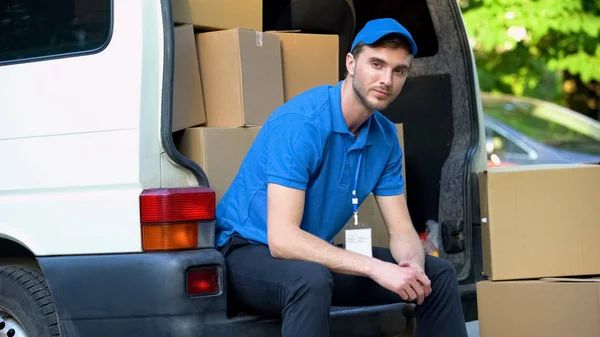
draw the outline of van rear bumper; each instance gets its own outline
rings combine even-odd
[[[49,257],[39,257],[38,261],[47,280],[55,305],[63,336],[74,337],[137,336],[151,337],[252,336],[280,336],[281,320],[238,315],[233,317],[227,316],[226,270],[224,256],[214,249],[203,250],[179,252]],[[413,336],[415,328],[414,310],[411,304],[396,304],[392,305],[359,308],[331,308],[331,336]],[[221,292],[215,296],[189,297],[186,291],[186,270],[193,267],[208,265],[218,266],[221,271]]]
[[[226,320],[227,297],[225,287],[225,261],[223,255],[213,249],[191,251],[79,256],[40,257],[38,261],[46,278],[56,309],[64,336],[100,337],[111,336],[202,336],[202,331],[207,319],[215,323]],[[194,266],[217,265],[221,271],[221,292],[216,295],[200,297],[189,297],[186,291],[186,270]]]

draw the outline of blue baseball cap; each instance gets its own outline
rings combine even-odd
[[[388,18],[370,20],[359,32],[356,36],[351,48],[352,51],[356,44],[360,42],[369,45],[374,43],[387,34],[396,33],[402,35],[409,40],[411,49],[410,51],[412,55],[416,55],[417,51],[417,46],[412,36],[407,29],[394,19]]]

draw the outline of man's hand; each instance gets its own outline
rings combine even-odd
[[[371,278],[383,287],[399,295],[405,301],[417,301],[417,304],[422,304],[426,295],[426,289],[430,289],[430,282],[423,272],[411,267],[404,267],[391,263],[381,261],[375,264],[371,274]]]
[[[431,287],[431,283],[427,276],[426,275],[424,270],[419,264],[414,262],[415,261],[405,260],[407,261],[402,261],[397,264],[401,267],[408,268],[412,268],[416,270],[421,273],[426,279],[427,277],[428,284],[423,284],[423,285],[425,292],[425,297],[426,297],[430,295],[432,290]]]

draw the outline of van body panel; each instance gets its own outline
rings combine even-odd
[[[139,197],[141,190],[136,183],[97,187],[39,190],[32,190],[21,193],[11,193],[3,192],[0,198],[0,210],[1,214],[0,232],[21,242],[37,256],[80,254],[119,253],[141,251],[141,234],[139,222]]]
[[[162,180],[186,182],[173,176],[187,176],[184,170],[169,170],[167,178],[161,175],[161,158],[160,121],[163,66],[163,19],[160,1],[130,0],[112,2],[112,34],[108,44],[102,51],[93,54],[0,65],[0,152],[4,161],[0,168],[0,234],[25,244],[36,256],[141,252],[141,237],[139,213],[139,196],[143,189],[161,187]]]

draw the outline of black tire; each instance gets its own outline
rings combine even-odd
[[[60,331],[53,301],[44,277],[38,270],[24,266],[0,266],[0,311],[6,311],[21,323],[22,327],[27,333],[28,337],[60,337]]]

